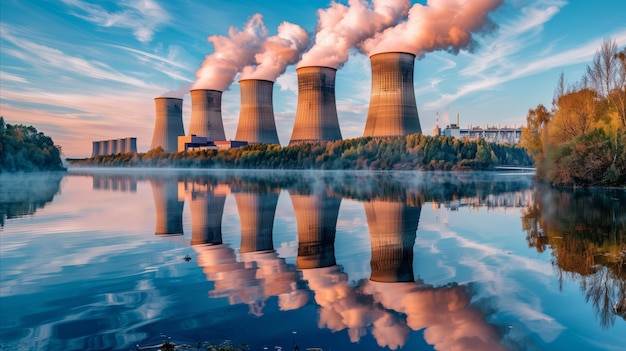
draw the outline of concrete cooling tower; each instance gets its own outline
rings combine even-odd
[[[155,98],[156,112],[155,125],[151,147],[149,148],[153,149],[160,146],[167,152],[177,152],[178,148],[178,136],[184,136],[184,131],[182,119],[182,108],[183,100],[178,98],[162,97]]]
[[[100,155],[100,146],[101,142],[99,141],[93,141],[92,144],[92,156],[90,157],[95,157]]]
[[[295,121],[289,145],[297,143],[311,141],[328,141],[341,140],[342,137],[338,121],[335,97],[335,83],[336,69],[328,67],[311,66],[309,67],[301,67],[296,70],[298,78],[298,102]]]
[[[247,79],[240,81],[241,99],[241,104],[239,120],[235,138],[237,140],[253,143],[279,144],[273,109],[273,82],[267,80]]]
[[[409,207],[403,203],[376,200],[364,203],[365,211],[370,235],[372,256],[371,261],[371,276],[369,280],[383,282],[414,282],[414,277],[412,265],[413,257],[413,248],[416,237],[416,233],[421,212],[421,207]]]
[[[297,265],[298,269],[308,269],[332,266],[336,264],[334,247],[337,219],[341,201],[341,198],[333,198],[322,194],[310,195],[304,195],[292,194],[290,190],[290,195],[297,223],[298,237],[298,246]]]
[[[178,192],[178,184],[176,180],[170,179],[150,179],[154,200],[156,218],[155,235],[183,235],[183,226],[182,222],[184,201],[179,201]]]
[[[190,128],[188,134],[205,137],[211,141],[221,141],[226,140],[223,124],[221,107],[222,101],[222,92],[217,90],[195,89],[190,91],[192,107],[191,108],[191,117]]]
[[[395,52],[375,54],[371,56],[372,80],[371,97],[365,129],[363,136],[381,137],[390,136],[404,136],[409,134],[422,132],[417,111],[413,82],[415,55],[409,53]]]

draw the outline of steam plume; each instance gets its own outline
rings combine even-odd
[[[287,22],[283,22],[278,28],[278,34],[268,38],[262,43],[262,50],[255,55],[256,66],[246,66],[241,73],[241,79],[261,79],[275,81],[285,70],[287,65],[295,63],[299,60],[304,49],[306,49],[309,43],[309,35],[301,26]]]
[[[358,44],[389,27],[394,25],[407,16],[410,4],[409,0],[373,0],[371,5],[367,0],[349,0],[348,6],[333,2],[329,8],[318,10],[318,22],[315,43],[311,49],[303,55],[302,60],[297,67],[316,66],[325,66],[337,69],[348,60],[350,50]]]
[[[234,27],[230,27],[228,37],[214,35],[206,39],[214,45],[214,54],[207,55],[200,69],[196,73],[197,79],[191,89],[209,89],[223,91],[227,89],[233,81],[237,73],[241,71],[244,67],[255,63],[255,55],[263,50],[263,43],[267,36],[268,31],[264,24],[260,14],[254,14],[241,31]]]
[[[462,49],[471,48],[474,44],[473,33],[489,30],[495,28],[495,24],[489,20],[488,14],[502,4],[502,0],[428,0],[426,5],[414,4],[409,11],[407,20],[376,34],[359,45],[360,49],[367,54],[371,55],[383,52],[390,52],[399,51],[413,53],[419,58],[423,57],[426,53],[438,50],[446,50],[456,54]]]

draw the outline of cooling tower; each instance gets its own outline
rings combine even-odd
[[[118,153],[119,153],[118,148],[118,139],[112,139],[114,140],[109,140],[109,154],[114,155]]]
[[[296,70],[298,78],[298,102],[295,121],[290,141],[290,145],[296,143],[311,141],[330,141],[342,139],[338,121],[335,97],[335,83],[336,69],[328,67],[311,66],[309,67],[301,67]]]
[[[151,179],[150,181],[153,193],[155,208],[156,220],[155,235],[183,235],[183,229],[182,218],[184,201],[179,201],[178,194],[178,184],[176,180],[168,179]]]
[[[191,110],[191,120],[188,135],[193,135],[205,137],[210,141],[222,141],[226,140],[223,124],[221,107],[222,101],[222,92],[217,90],[195,89],[190,91],[192,105]]]
[[[109,153],[109,141],[107,140],[104,140],[100,141],[100,150],[99,155],[108,155]]]
[[[155,98],[156,112],[155,125],[151,147],[153,149],[160,146],[167,152],[177,152],[178,146],[178,136],[184,136],[184,131],[182,119],[182,106],[183,100],[178,98],[163,97]]]
[[[222,218],[226,197],[214,195],[211,190],[206,193],[191,193],[191,199],[190,203],[192,232],[191,245],[202,244],[222,244]]]
[[[291,199],[297,223],[298,237],[298,246],[297,265],[298,269],[306,269],[326,267],[336,265],[335,258],[334,245],[338,213],[340,208],[341,198],[332,198],[322,194],[310,195],[303,195],[293,194],[290,192]]]
[[[240,219],[241,233],[241,241],[240,252],[243,253],[256,251],[273,250],[273,243],[272,238],[274,218],[279,195],[280,194],[271,192],[267,193],[245,193],[241,192],[234,195]]]
[[[413,282],[414,278],[412,265],[413,259],[413,250],[419,219],[421,212],[421,207],[411,207],[399,202],[393,202],[376,200],[364,203],[365,211],[370,235],[372,255],[371,260],[371,273],[370,280],[382,282]]]
[[[279,144],[273,109],[273,82],[266,80],[247,79],[239,81],[241,93],[241,104],[239,120],[235,138],[237,140],[253,143]]]
[[[137,138],[133,137],[128,137],[130,138],[126,138],[126,147],[125,152],[131,152],[136,153],[137,151]]]
[[[413,81],[415,55],[409,53],[392,52],[371,55],[372,80],[371,95],[365,130],[363,136],[381,137],[390,136],[403,136],[414,133],[421,133],[421,129],[416,104]]]
[[[92,144],[92,156],[90,157],[95,157],[99,155],[100,155],[100,141],[93,141]]]

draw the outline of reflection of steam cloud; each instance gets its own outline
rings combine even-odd
[[[371,266],[372,270],[371,280],[385,282],[414,281],[412,265],[413,257],[413,247],[421,211],[421,207],[409,207],[402,203],[381,201],[363,203],[370,233],[372,252]]]
[[[299,269],[317,268],[335,265],[334,247],[334,243],[338,213],[341,201],[341,198],[331,198],[322,194],[314,195],[298,195],[291,193],[290,194],[297,223],[298,233],[298,248],[297,265]]]
[[[93,190],[108,190],[126,192],[133,192],[133,193],[137,191],[137,179],[133,177],[126,176],[120,175],[93,175]]]
[[[155,205],[156,220],[155,235],[171,235],[169,234],[179,235],[183,234],[182,216],[184,201],[179,201],[178,194],[178,182],[171,178],[163,179],[154,178],[150,179]]]

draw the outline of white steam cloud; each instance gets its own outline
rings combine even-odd
[[[370,3],[364,0],[350,0],[347,6],[333,2],[329,8],[318,10],[318,19],[317,31],[314,44],[310,50],[304,54],[298,67],[315,66],[323,66],[338,68],[348,60],[351,49],[355,47],[360,43],[389,27],[394,25],[407,16],[410,4],[409,0],[375,0]]]
[[[287,65],[294,63],[299,59],[302,52],[308,45],[309,36],[300,26],[286,22],[280,25],[276,36],[268,37],[268,30],[263,22],[261,14],[256,14],[251,17],[242,30],[230,26],[228,37],[212,35],[207,40],[214,45],[214,52],[206,57],[200,69],[196,73],[197,79],[191,89],[210,89],[222,91],[226,90],[232,83],[237,73],[242,72],[249,78],[264,79],[273,81],[285,71]]]
[[[409,11],[407,20],[376,34],[358,45],[360,50],[369,55],[385,52],[394,52],[398,51],[413,53],[419,58],[423,57],[426,53],[438,50],[446,50],[456,54],[462,49],[471,49],[474,44],[473,33],[488,31],[494,29],[495,25],[488,17],[489,13],[499,7],[504,2],[501,0],[428,0],[427,5],[414,4]]]

